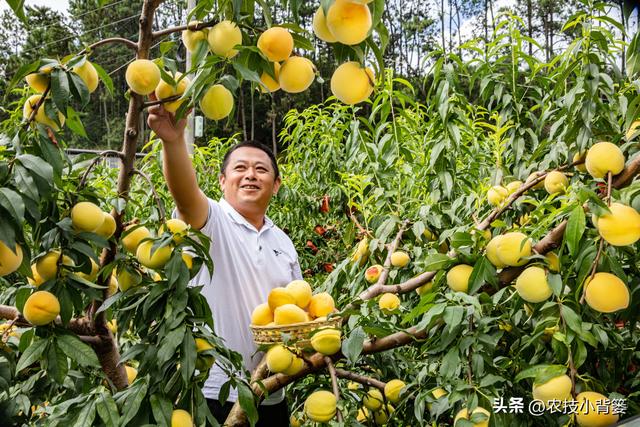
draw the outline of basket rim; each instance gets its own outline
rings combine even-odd
[[[318,322],[318,321],[299,322],[286,325],[276,325],[272,326],[262,325],[264,326],[256,325],[250,325],[250,329],[261,330],[278,330],[295,328],[300,327],[304,327],[316,324],[316,325],[333,324],[343,321],[341,316],[336,316],[329,319]]]

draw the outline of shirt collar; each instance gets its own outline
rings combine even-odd
[[[235,223],[241,224],[247,227],[252,230],[257,231],[254,225],[248,222],[247,219],[238,212],[221,196],[219,203],[222,208],[229,216]],[[265,215],[264,220],[264,224],[262,228],[259,232],[261,232],[274,226],[272,220]]]

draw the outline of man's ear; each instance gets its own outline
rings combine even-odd
[[[218,177],[219,179],[219,184],[224,194],[224,187],[226,179],[226,178],[223,173],[220,173]]]
[[[281,183],[281,178],[279,177],[277,177],[274,183],[274,186],[273,195],[276,195],[280,187]]]

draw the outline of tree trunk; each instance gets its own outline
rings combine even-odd
[[[528,37],[533,40],[533,32],[532,11],[532,0],[527,0],[527,25],[528,23],[527,29]],[[532,51],[533,45],[531,41],[529,41],[528,46],[528,52],[529,56],[532,56]]]
[[[454,0],[454,4],[456,12],[458,40],[459,43],[458,48],[459,55],[461,55],[461,44],[462,46],[461,31],[460,10],[458,0]]]
[[[110,134],[110,124],[109,124],[107,108],[106,97],[103,96],[102,99],[103,115],[104,119],[107,138],[107,149],[110,150],[112,149],[111,145]]]
[[[549,46],[549,58],[552,58],[554,53],[553,45],[554,43],[553,37],[554,35],[554,25],[553,12],[554,14],[553,5],[553,1],[549,1],[549,37],[550,41]]]
[[[484,3],[484,38],[485,52],[485,56],[486,56],[488,49],[487,50],[488,38],[488,0],[485,0]]]
[[[444,7],[444,0],[441,0],[440,7],[441,27],[442,47],[443,53],[447,54],[446,53],[446,47],[445,32],[445,28]]]
[[[495,25],[495,18],[493,8],[493,4],[492,0],[489,0],[489,7],[491,15],[492,32],[493,31],[494,33],[496,28]]]
[[[453,53],[452,40],[452,24],[453,20],[452,7],[452,1],[448,0],[449,21],[449,51]]]

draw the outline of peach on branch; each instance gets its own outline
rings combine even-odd
[[[130,89],[135,93],[142,95],[148,95],[153,92],[161,81],[161,74],[159,68],[153,61],[146,59],[137,59],[127,66],[125,74],[125,79]]]
[[[311,420],[317,422],[325,423],[331,420],[335,416],[336,412],[337,399],[333,393],[325,390],[320,390],[311,394],[305,401],[304,408],[306,416]]]
[[[290,56],[281,66],[279,76],[279,81],[281,89],[288,93],[298,93],[302,92],[308,88],[314,80],[315,76],[315,67],[309,59],[298,56]]]
[[[279,62],[284,61],[290,57],[294,46],[293,38],[287,29],[282,27],[272,27],[263,32],[259,37],[257,43],[258,48],[267,58],[270,62]]]
[[[16,243],[14,250],[10,249],[5,243],[0,240],[0,277],[5,276],[12,273],[18,269],[21,264],[23,259],[23,255],[22,248]]]
[[[377,264],[366,269],[365,274],[365,278],[367,282],[371,283],[375,283],[378,279],[383,271],[383,267],[381,265]]]
[[[187,77],[183,77],[182,73],[177,72],[171,76],[175,82],[175,85],[162,80],[158,84],[155,90],[155,95],[157,99],[162,100],[175,96],[181,95],[185,92],[190,81]],[[164,103],[163,106],[166,111],[174,113],[185,100],[183,99],[179,99],[174,101]]]
[[[74,72],[81,78],[87,87],[89,93],[93,93],[96,90],[99,83],[99,77],[96,69],[92,63],[87,60],[85,60],[82,64],[74,66],[71,70]]]
[[[326,18],[322,6],[320,6],[317,10],[314,15],[312,24],[314,33],[317,37],[324,41],[329,43],[333,43],[337,41],[337,39],[331,32],[327,26]]]
[[[230,21],[226,20],[220,22],[211,28],[208,33],[208,42],[210,49],[214,54],[227,58],[232,58],[237,55],[238,51],[233,48],[237,45],[242,45],[242,35],[241,31],[237,25]]]
[[[585,166],[590,175],[595,178],[604,178],[610,172],[614,175],[616,175],[624,169],[625,163],[625,158],[620,148],[615,144],[608,142],[598,142],[589,149],[586,155]]]
[[[336,0],[329,8],[326,17],[326,25],[331,34],[335,37],[337,41],[346,45],[355,45],[360,43],[365,40],[372,26],[372,17],[369,9],[366,5],[354,3],[347,0]]]
[[[47,291],[36,291],[27,298],[23,308],[23,317],[34,326],[42,326],[50,323],[60,314],[60,304],[56,296]]]

